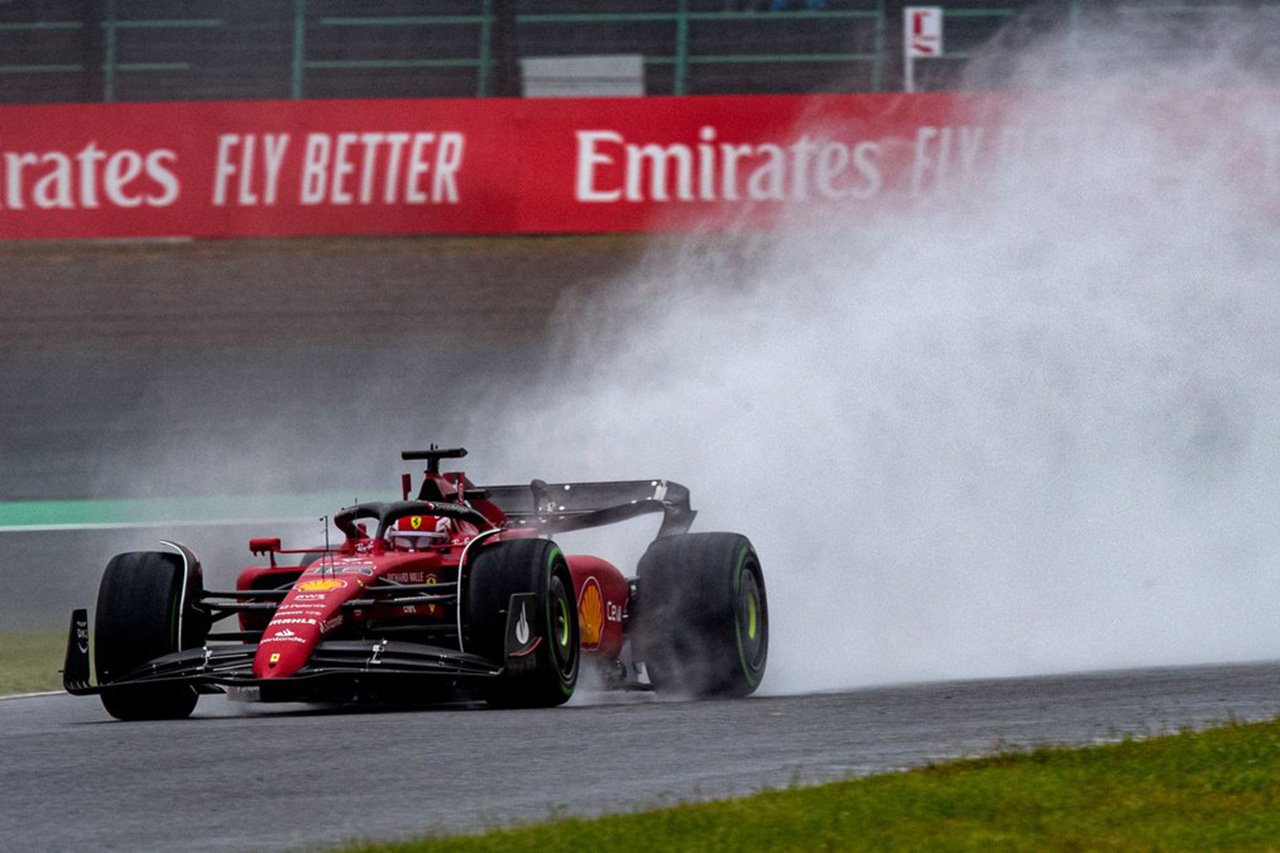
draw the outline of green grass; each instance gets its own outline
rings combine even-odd
[[[0,632],[0,695],[7,695],[61,689],[61,671],[65,651],[66,633],[63,629]]]
[[[768,792],[748,798],[588,820],[572,819],[473,836],[452,836],[399,845],[352,847],[360,851],[383,851],[632,850],[726,851],[731,850],[1131,850],[1280,849],[1280,724],[1279,720],[1082,749],[1046,748],[815,787]]]

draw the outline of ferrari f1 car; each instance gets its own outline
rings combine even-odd
[[[188,547],[165,541],[169,551],[123,553],[110,560],[100,584],[93,633],[93,682],[87,609],[72,614],[64,672],[64,688],[73,695],[98,694],[110,715],[123,720],[182,718],[192,713],[200,694],[228,692],[265,702],[425,702],[470,698],[500,707],[551,707],[569,700],[585,665],[598,669],[608,687],[671,692],[698,697],[750,695],[766,670],[769,614],[761,565],[748,538],[734,533],[688,533],[695,515],[686,487],[664,480],[643,481],[476,486],[460,471],[440,473],[441,461],[466,456],[465,449],[432,449],[401,454],[428,464],[414,498],[411,476],[403,475],[401,501],[349,505],[331,517],[342,541],[324,549],[284,549],[279,538],[254,538],[249,549],[266,562],[240,571],[233,591],[205,590],[200,562]],[[632,519],[647,513],[662,514],[661,527],[630,578],[599,557],[566,555],[552,539],[553,535]],[[239,624],[217,626],[233,616]]]

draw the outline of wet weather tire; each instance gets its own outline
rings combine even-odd
[[[572,580],[564,555],[552,541],[529,538],[495,543],[481,547],[468,562],[466,582],[468,650],[500,663],[505,659],[507,623],[512,594],[534,593],[535,630],[540,640],[533,652],[532,668],[515,676],[504,676],[486,693],[488,704],[499,707],[551,707],[565,703],[573,694],[579,670],[579,629]]]
[[[160,685],[111,689],[110,682],[126,677],[134,669],[155,658],[197,645],[203,641],[199,626],[183,623],[184,565],[180,555],[158,552],[132,552],[118,555],[111,560],[103,575],[97,602],[94,651],[99,683],[104,686],[101,699],[108,713],[120,720],[184,719],[193,711],[198,697],[194,688],[182,685]],[[199,594],[199,590],[187,590],[188,600]]]
[[[653,542],[639,563],[634,632],[637,655],[644,663],[650,679],[657,690],[701,697],[749,695],[756,690],[764,674],[768,649],[768,615],[763,573],[757,556],[747,537],[732,533],[699,533],[666,537]]]

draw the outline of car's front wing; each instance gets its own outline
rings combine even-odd
[[[165,685],[188,685],[202,693],[233,692],[266,701],[312,701],[341,700],[367,695],[428,697],[459,684],[480,682],[519,672],[540,638],[521,644],[509,638],[503,663],[458,650],[418,643],[389,640],[332,640],[319,643],[305,666],[285,678],[255,678],[252,665],[258,648],[256,644],[210,645],[156,657],[122,677],[105,684],[91,684],[86,609],[73,611],[63,674],[64,688],[73,695],[90,695],[113,690]]]

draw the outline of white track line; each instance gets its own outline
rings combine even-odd
[[[65,691],[49,691],[43,692],[20,694],[4,695],[0,695],[0,701],[25,699],[45,697],[60,695]]]
[[[0,534],[9,533],[49,532],[84,530],[107,530],[126,529],[204,527],[213,526],[246,526],[312,522],[317,520],[310,516],[298,517],[233,519],[184,520],[167,520],[132,522],[95,522],[48,524],[6,525],[0,524]]]

